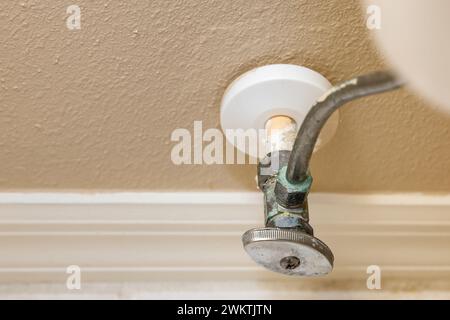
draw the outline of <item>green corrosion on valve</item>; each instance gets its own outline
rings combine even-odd
[[[288,180],[286,175],[287,171],[287,166],[283,166],[279,171],[277,175],[276,183],[274,193],[275,191],[277,202],[286,208],[291,209],[298,208],[302,206],[306,200],[313,181],[312,176],[308,174],[305,179],[297,183],[293,183]]]

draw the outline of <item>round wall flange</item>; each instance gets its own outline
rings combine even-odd
[[[226,90],[221,105],[221,126],[225,133],[229,129],[257,129],[264,129],[267,121],[272,117],[281,115],[290,117],[295,120],[299,129],[304,119],[311,108],[320,97],[332,87],[329,81],[320,74],[305,67],[287,64],[274,64],[256,68],[245,73],[233,81]],[[337,128],[339,116],[336,110],[323,129],[316,145],[316,150],[322,146],[331,139]],[[246,153],[238,143],[236,146],[235,141],[228,140],[242,152]]]

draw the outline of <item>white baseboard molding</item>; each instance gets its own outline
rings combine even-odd
[[[254,264],[246,255],[241,246],[241,234],[248,229],[263,225],[263,203],[261,193],[105,193],[93,194],[55,193],[0,193],[0,283],[55,282],[64,284],[67,277],[66,268],[70,265],[81,266],[83,281],[152,281],[193,280],[217,281],[264,280],[291,281],[293,279],[265,271]],[[335,270],[326,280],[349,278],[362,279],[367,278],[366,269],[369,265],[380,265],[384,277],[411,279],[450,279],[450,196],[410,194],[394,195],[369,195],[310,194],[310,216],[315,235],[329,245],[335,256]]]

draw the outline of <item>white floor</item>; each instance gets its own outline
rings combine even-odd
[[[69,290],[62,285],[48,284],[36,284],[6,285],[0,286],[0,299],[239,299],[296,299],[300,300],[313,299],[450,299],[450,293],[449,284],[436,282],[428,283],[404,282],[391,282],[388,288],[379,290],[355,289],[361,287],[360,283],[350,282],[331,282],[321,286],[295,284],[270,282],[257,283],[241,281],[239,282],[161,282],[109,284],[102,283],[83,285],[80,290]]]

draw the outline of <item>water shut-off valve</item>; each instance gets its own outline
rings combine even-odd
[[[248,230],[242,237],[244,248],[253,260],[259,264],[273,271],[291,275],[297,275],[310,276],[327,274],[332,270],[334,257],[330,249],[321,241],[313,236],[313,229],[309,223],[308,200],[308,195],[312,182],[312,178],[309,174],[305,180],[298,183],[290,183],[286,176],[287,167],[296,133],[295,121],[290,118],[281,116],[272,118],[266,125],[269,140],[283,141],[283,143],[271,143],[274,147],[269,154],[259,162],[257,172],[258,187],[264,192],[265,227]],[[285,126],[288,130],[278,129],[278,134],[274,136],[270,134],[275,123],[277,127],[286,122],[293,122],[293,126]],[[284,150],[276,150],[278,146],[284,147]]]
[[[258,187],[264,194],[264,211],[265,227],[248,230],[242,237],[243,245],[246,251],[255,262],[270,270],[288,275],[311,276],[319,276],[329,274],[333,268],[334,258],[330,249],[320,240],[314,236],[313,229],[309,223],[308,196],[313,181],[309,171],[309,162],[313,152],[330,140],[336,130],[338,119],[337,109],[347,102],[358,98],[399,88],[404,83],[389,72],[379,72],[355,78],[334,87],[321,75],[310,69],[293,65],[268,65],[250,71],[241,76],[230,85],[223,98],[221,108],[221,122],[223,130],[236,129],[264,129],[270,146],[267,155],[258,162],[257,173]],[[248,153],[248,149],[230,140],[241,151]]]

